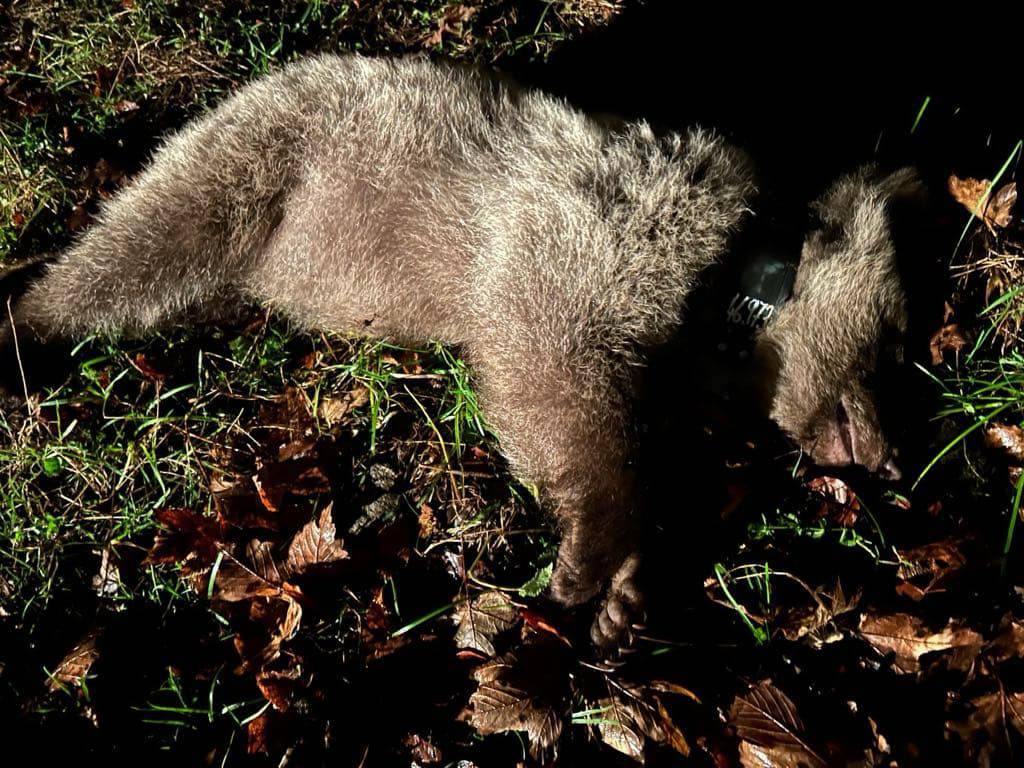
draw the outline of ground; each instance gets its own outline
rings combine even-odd
[[[1024,482],[1024,358],[1018,350],[1021,226],[1013,183],[1021,146],[1010,142],[994,164],[973,166],[933,203],[948,310],[928,317],[913,386],[933,425],[899,485],[816,471],[773,435],[712,409],[703,410],[700,486],[680,485],[667,550],[685,554],[656,572],[658,601],[629,656],[602,660],[587,643],[588,609],[567,614],[544,598],[557,539],[531,488],[512,480],[476,406],[470,370],[445,346],[410,349],[324,334],[300,334],[258,309],[230,327],[170,333],[138,343],[91,338],[69,351],[73,370],[59,381],[0,410],[0,716],[38,756],[232,765],[534,765],[621,764],[774,765],[1011,763],[1024,747],[1024,583],[1016,525]],[[448,2],[29,2],[0,10],[0,256],[5,263],[61,247],[88,225],[99,204],[131,179],[159,138],[242,82],[310,50],[423,51],[509,68],[540,67],[564,45],[616,24],[634,4],[604,0]],[[929,98],[909,105],[908,136],[922,136],[955,107]],[[697,463],[688,444],[662,457],[667,465]],[[713,537],[691,511],[706,509]],[[951,170],[932,158],[932,175]]]

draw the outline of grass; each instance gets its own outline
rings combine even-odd
[[[232,87],[311,51],[358,51],[370,53],[401,53],[426,49],[457,58],[489,62],[543,58],[564,41],[613,17],[618,4],[609,0],[568,0],[522,4],[495,0],[481,4],[467,20],[453,20],[447,0],[365,0],[359,3],[324,0],[291,0],[281,3],[216,0],[185,4],[164,0],[141,2],[94,0],[62,3],[51,0],[17,0],[5,9],[0,38],[6,61],[0,63],[7,101],[0,117],[0,257],[26,255],[67,242],[66,225],[76,205],[91,213],[112,188],[96,181],[96,165],[101,159],[126,173],[137,170],[159,136],[218,99]]]

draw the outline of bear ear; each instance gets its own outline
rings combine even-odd
[[[916,169],[912,167],[903,167],[887,175],[879,182],[879,186],[888,203],[897,206],[909,205],[916,206],[924,203],[927,196],[927,190]]]

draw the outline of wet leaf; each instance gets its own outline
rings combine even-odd
[[[730,710],[729,718],[740,741],[741,762],[748,768],[770,766],[788,766],[793,765],[823,766],[827,763],[809,746],[804,731],[804,725],[793,702],[768,679],[755,684],[746,694],[736,697]]]
[[[938,632],[929,630],[921,618],[907,613],[878,614],[866,613],[860,620],[860,635],[883,655],[894,654],[894,667],[905,674],[920,671],[920,659],[924,654],[959,647],[981,647],[981,635],[967,627],[955,627],[952,621]]]

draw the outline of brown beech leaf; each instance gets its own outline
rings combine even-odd
[[[1001,621],[998,633],[986,646],[984,650],[985,657],[994,664],[999,664],[1008,660],[1024,657],[1024,623],[1016,619],[1009,613]]]
[[[336,539],[336,530],[332,515],[332,504],[324,508],[318,521],[310,521],[296,534],[289,546],[287,557],[287,569],[290,575],[300,575],[317,566],[324,565],[347,558],[349,554],[343,549],[341,541]]]
[[[259,598],[251,601],[250,606],[249,624],[243,629],[237,632],[234,639],[234,645],[242,661],[242,671],[253,669],[260,670],[279,656],[282,643],[292,638],[297,631],[301,622],[302,612],[301,606],[293,599],[286,597],[282,599]]]
[[[285,443],[300,437],[313,429],[314,425],[310,409],[310,400],[301,389],[294,387],[287,387],[281,394],[262,404],[259,413],[259,420],[261,424],[280,430],[279,440],[275,438],[274,443]],[[265,321],[262,316],[256,319],[257,327]]]
[[[246,750],[248,755],[274,755],[279,756],[286,753],[287,749],[294,744],[297,737],[294,722],[271,711],[262,714],[248,722],[246,730],[247,741]],[[277,760],[273,760],[273,764],[278,764]]]
[[[99,655],[97,644],[100,634],[99,630],[93,628],[88,631],[68,652],[50,675],[48,686],[52,691],[67,686],[79,687]]]
[[[809,606],[802,606],[788,613],[780,628],[783,636],[792,641],[804,639],[816,647],[838,640],[844,635],[832,623],[837,617],[852,611],[858,606],[862,594],[858,591],[847,597],[841,584],[837,579],[835,586],[831,592],[824,588],[817,589],[814,594],[817,599]]]
[[[931,593],[943,590],[945,583],[968,562],[961,550],[961,542],[953,539],[946,539],[899,552],[900,562],[896,575],[903,581],[895,588],[898,593],[918,601]]]
[[[212,563],[220,549],[225,532],[223,527],[217,519],[205,516],[190,509],[178,508],[162,508],[154,511],[154,519],[166,529],[157,533],[145,560],[146,564],[181,562],[187,559],[206,564]]]
[[[932,365],[940,365],[943,361],[947,350],[957,354],[966,346],[967,340],[956,323],[950,323],[943,326],[931,336],[929,343]]]
[[[308,674],[304,679],[298,663],[292,663],[287,669],[260,670],[256,675],[256,684],[265,699],[279,712],[286,712],[291,710],[300,691],[305,688],[309,681]]]
[[[821,507],[820,516],[829,518],[837,524],[846,527],[853,526],[856,522],[861,505],[860,501],[853,489],[844,481],[838,478],[829,476],[820,476],[811,479],[807,484],[807,488],[825,497],[826,503]]]
[[[962,568],[967,562],[961,550],[961,542],[954,539],[944,539],[939,541],[905,550],[898,550],[901,561],[897,571],[899,578],[906,580],[922,575],[942,575],[950,571]]]
[[[690,747],[684,735],[674,722],[658,696],[653,693],[650,687],[626,686],[622,692],[601,700],[597,703],[598,732],[603,742],[617,751],[641,763],[645,760],[646,740],[661,744],[666,744],[684,756],[690,755]]]
[[[339,396],[328,396],[320,399],[318,409],[318,416],[330,427],[340,423],[348,413],[365,405],[369,402],[369,388],[360,386]]]
[[[953,648],[977,646],[980,651],[982,639],[978,633],[966,627],[955,627],[952,621],[937,632],[930,630],[919,617],[905,613],[880,614],[867,613],[861,617],[860,633],[865,640],[882,654],[894,654],[894,667],[905,674],[920,671],[920,659],[924,654]]]
[[[970,178],[959,178],[952,174],[948,181],[949,191],[956,201],[960,203],[974,215],[979,216],[990,229],[1007,227],[1012,221],[1012,210],[1017,198],[1016,182],[1008,182],[995,191],[985,200],[985,195],[989,192],[992,182]]]
[[[1018,465],[1024,463],[1024,431],[1019,426],[997,422],[993,422],[986,426],[984,434],[985,444],[990,448],[1000,453],[1008,460]]]
[[[509,653],[480,666],[473,672],[478,685],[461,717],[466,720],[482,735],[511,731],[525,731],[531,744],[531,751],[535,756],[555,743],[561,734],[568,709],[568,671],[564,648],[552,640],[527,643],[515,653]]]
[[[255,558],[257,562],[252,566],[246,565],[230,554],[223,560],[216,574],[211,597],[216,600],[235,602],[258,597],[276,597],[284,594],[281,585],[280,574],[276,566],[267,554],[270,544],[253,540],[248,547],[250,558]],[[256,568],[263,570],[259,573]]]
[[[253,485],[248,480],[237,484],[225,483],[216,488],[211,488],[215,508],[219,519],[226,526],[245,529],[257,528],[277,531],[281,525],[280,515],[267,509]]]
[[[730,709],[729,718],[740,741],[741,763],[748,768],[770,766],[825,766],[826,762],[808,744],[803,723],[793,702],[768,679],[755,684],[746,694],[736,697]]]
[[[305,441],[283,447],[284,452],[294,449],[286,458],[263,465],[252,479],[262,502],[270,512],[279,512],[288,496],[311,496],[328,492],[330,488],[330,482],[321,465],[313,443]]]
[[[646,733],[657,728],[648,710],[631,699],[617,696],[597,701],[597,708],[602,710],[598,715],[598,730],[601,740],[613,749],[639,762],[645,762]]]
[[[453,617],[457,627],[454,640],[456,647],[476,649],[489,656],[496,655],[492,641],[497,634],[509,630],[518,622],[519,611],[506,594],[498,590],[491,590],[478,595],[471,600],[464,601],[457,606]]]
[[[963,743],[965,755],[973,764],[982,765],[1011,764],[993,758],[993,752],[997,756],[1007,753],[1011,745],[1006,742],[1011,729],[1024,736],[1024,692],[1008,693],[1000,691],[979,696],[970,700],[966,714],[961,719],[946,721],[947,730],[957,734]]]
[[[428,740],[415,733],[409,733],[403,738],[402,743],[405,748],[409,750],[411,756],[419,765],[436,765],[441,763],[443,758],[442,751]]]
[[[263,714],[249,721],[246,730],[247,742],[246,747],[246,751],[248,755],[268,754],[270,750],[269,740],[267,736],[270,729],[269,725],[271,721],[269,715]]]
[[[134,360],[134,365],[144,378],[155,383],[163,383],[167,377],[166,373],[155,367],[143,353],[138,353]]]

